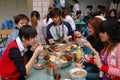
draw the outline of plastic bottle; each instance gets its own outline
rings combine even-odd
[[[76,52],[76,62],[79,62],[82,56],[82,50],[80,46],[78,46],[78,50]]]

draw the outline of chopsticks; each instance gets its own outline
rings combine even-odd
[[[85,60],[83,57],[78,63],[82,65]]]

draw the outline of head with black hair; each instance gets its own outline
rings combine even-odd
[[[24,14],[20,14],[16,16],[14,22],[15,20],[16,28],[19,29],[24,25],[27,25],[29,22],[29,18]]]
[[[79,3],[78,0],[73,0],[73,2],[74,4]]]
[[[59,25],[61,20],[61,18],[60,18],[62,15],[62,11],[60,10],[61,9],[55,8],[50,11],[50,15],[52,19],[55,24],[55,25]]]
[[[51,18],[53,18],[57,16],[59,16],[60,18],[61,14],[62,14],[60,9],[56,8],[55,8],[51,10],[50,13]]]
[[[79,14],[81,15],[81,10],[78,10],[76,13],[76,15],[80,15]]]
[[[108,52],[109,51],[111,51],[120,41],[120,22],[119,22],[115,20],[110,21],[112,20],[105,20],[107,21],[103,21],[100,26],[99,28],[100,32],[100,35],[99,33],[101,40],[102,41],[106,43],[106,46],[110,45],[109,46]]]
[[[38,11],[32,11],[31,14],[31,18],[36,17],[38,21],[39,19],[40,21],[40,15]]]
[[[40,20],[40,15],[38,11],[32,11],[31,14],[31,25],[35,28],[36,28],[38,24],[38,20]]]
[[[112,17],[117,18],[117,10],[115,9],[111,9],[109,13],[109,16]]]
[[[28,46],[30,46],[36,43],[36,38],[37,34],[36,29],[35,30],[32,26],[28,25],[24,25],[24,26],[20,28],[19,32],[19,36],[22,42],[23,42]]]
[[[91,5],[89,5],[85,8],[87,8],[91,11],[93,8],[93,6]]]

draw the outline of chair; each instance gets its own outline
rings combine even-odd
[[[8,29],[6,30],[0,30],[0,45],[2,42],[5,48],[5,42],[7,41],[8,37],[13,31],[13,29]]]

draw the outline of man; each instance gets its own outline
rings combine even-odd
[[[62,15],[60,10],[58,8],[54,8],[50,13],[51,17],[53,21],[52,23],[47,26],[47,31],[46,31],[48,42],[51,44],[55,43],[56,40],[61,40],[59,39],[63,38],[63,41],[67,41],[71,39],[72,39],[73,35],[74,35],[74,31],[73,31],[71,26],[68,22],[64,21],[61,20],[61,15]]]
[[[25,79],[28,74],[30,71],[32,67],[36,61],[36,59],[39,54],[43,49],[42,45],[39,45],[35,50],[32,56],[28,62],[26,60],[27,57],[30,57],[29,54],[27,47],[30,46],[34,45],[36,43],[36,39],[37,33],[35,29],[33,27],[29,25],[24,25],[24,26],[20,28],[18,36],[16,39],[9,43],[9,45],[8,45],[3,53],[2,58],[0,60],[0,74],[1,80],[27,80]]]

